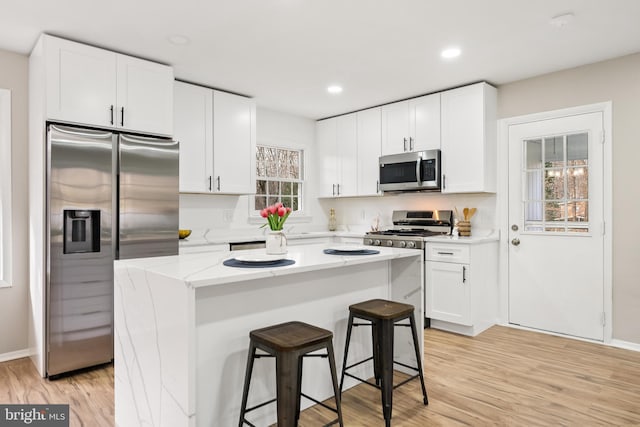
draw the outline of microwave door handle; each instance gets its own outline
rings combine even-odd
[[[417,183],[420,184],[422,183],[421,174],[420,175],[421,158],[418,158],[416,162],[416,171]]]

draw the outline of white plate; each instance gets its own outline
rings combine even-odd
[[[233,257],[238,261],[243,262],[254,263],[258,263],[273,262],[286,259],[286,255],[284,254],[275,255],[261,254],[251,254],[249,255],[240,255]]]
[[[369,249],[371,249],[364,246],[349,244],[343,244],[345,245],[340,245],[330,246],[328,249],[336,251],[345,252],[361,252]]]

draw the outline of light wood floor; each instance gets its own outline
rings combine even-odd
[[[560,425],[585,426],[640,425],[640,353],[538,333],[496,326],[473,339],[432,329],[425,330],[425,356],[426,382],[430,405],[425,407],[422,403],[418,380],[394,390],[393,427],[462,426],[541,426]],[[72,426],[113,426],[113,367],[108,367],[53,381],[41,380],[28,359],[0,363],[0,403],[70,403]],[[378,391],[366,385],[360,385],[342,394],[345,426],[384,426]],[[317,426],[331,419],[333,414],[324,409],[314,407],[303,412],[300,427]]]

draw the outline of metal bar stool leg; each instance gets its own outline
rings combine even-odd
[[[386,427],[391,427],[393,386],[393,363],[394,335],[394,322],[391,320],[382,320],[377,324],[378,339],[380,346],[379,357],[380,355],[381,383],[381,388],[383,412]]]
[[[247,359],[247,363],[245,377],[242,400],[240,417],[239,420],[239,427],[243,427],[244,423],[245,412],[247,407],[248,396],[252,374],[253,366],[256,352],[256,348],[253,342],[251,342],[250,345]]]
[[[411,314],[410,319],[411,326],[413,337],[414,346],[417,364],[418,371],[422,389],[423,397],[423,401],[425,405],[428,405],[428,398],[426,390],[422,365],[423,356],[420,354],[420,350],[417,331],[416,323],[414,314]]]
[[[300,417],[301,395],[302,387],[301,388],[302,382],[303,361],[304,357],[300,356],[298,359],[298,378],[297,382],[298,386],[297,391],[297,397],[295,417],[296,427]]]
[[[281,352],[276,358],[277,420],[277,427],[297,427],[296,416],[297,401],[300,397],[296,394],[299,389],[298,357],[302,357],[296,352]]]
[[[344,381],[345,373],[345,369],[347,365],[347,360],[349,347],[353,323],[353,314],[350,312],[348,320],[348,326],[346,336],[344,354],[340,383],[340,395],[342,392]]]
[[[380,385],[381,376],[380,371],[380,345],[378,337],[377,327],[377,323],[372,321],[371,323],[372,345],[374,376],[376,385]]]
[[[341,395],[340,390],[338,387],[337,379],[337,375],[334,352],[333,346],[331,340],[327,346],[328,359],[332,378],[332,381],[336,406],[338,416],[339,426],[343,427],[343,422],[341,406]]]

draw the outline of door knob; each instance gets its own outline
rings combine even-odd
[[[518,238],[514,238],[515,239],[512,239],[511,243],[513,244],[511,245],[518,246],[520,244],[520,240]]]

